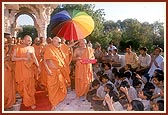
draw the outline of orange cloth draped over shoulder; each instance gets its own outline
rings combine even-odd
[[[19,94],[23,97],[23,104],[28,107],[34,105],[35,103],[35,81],[33,73],[32,68],[33,63],[31,62],[26,61],[22,60],[20,61],[16,61],[15,66],[15,77],[17,86],[17,90]],[[26,58],[27,56],[27,48],[23,45],[18,45],[16,49],[16,57],[22,58]]]
[[[33,45],[35,52],[36,57],[39,63],[42,59],[41,54],[44,47],[45,46],[39,45],[39,46],[34,44]]]
[[[12,62],[13,61],[5,61],[4,64],[4,108],[11,108],[13,104],[14,104],[16,100],[16,96],[14,95],[16,94],[15,89],[15,82],[14,77],[12,71],[13,73]]]
[[[66,44],[62,44],[61,47],[62,52],[63,50],[64,55],[65,65],[64,66],[66,71],[66,75],[65,76],[66,82],[70,82],[70,75],[69,77],[70,73],[70,65],[72,58],[72,54],[70,49]]]
[[[90,86],[90,84],[93,80],[93,77],[92,64],[88,63],[89,64],[83,64],[79,61],[76,62],[75,71],[75,89],[77,97],[82,96],[87,92]],[[83,59],[89,59],[93,57],[93,49],[88,47],[88,48],[85,49],[81,57]]]
[[[33,45],[35,52],[36,57],[38,61],[39,64],[42,60],[41,53],[43,49],[43,46],[39,45],[39,46],[34,44]],[[33,68],[34,75],[37,81],[39,79],[39,75],[37,66],[36,66],[34,63]],[[41,68],[41,67],[40,66],[40,68]]]
[[[56,106],[57,105],[62,101],[63,101],[67,93],[66,85],[65,80],[66,71],[65,69],[67,68],[64,68],[65,64],[64,57],[65,57],[64,53],[60,50],[62,48],[56,48],[54,45],[50,44],[47,46],[46,47],[44,55],[44,60],[52,60],[52,61],[57,68],[57,69],[50,68],[51,72],[52,70],[53,75],[51,76],[47,74],[47,85],[49,97],[50,103],[51,101],[52,106]]]
[[[47,45],[39,45],[42,47],[41,56],[42,59],[39,63],[41,70],[40,76],[38,82],[39,80],[40,84],[46,87],[47,85],[47,74],[44,64],[44,53]],[[47,90],[47,89],[46,88],[46,90]]]

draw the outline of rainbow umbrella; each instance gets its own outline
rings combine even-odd
[[[90,17],[87,13],[79,11],[80,10],[76,10],[68,11],[64,10],[60,12],[59,12],[52,16],[50,23],[51,25],[51,32],[55,35],[59,37],[63,37],[67,40],[77,40],[82,39],[90,35],[94,28],[94,22],[91,16]]]

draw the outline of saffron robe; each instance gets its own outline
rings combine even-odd
[[[68,75],[68,73],[65,67],[66,66],[65,61],[65,55],[61,49],[62,48],[56,48],[54,45],[50,44],[48,46],[47,44],[44,55],[44,60],[52,60],[53,64],[56,66],[56,70],[55,68],[50,68],[50,70],[51,70],[53,74],[52,76],[48,74],[47,75],[47,86],[48,90],[49,100],[51,102],[52,106],[56,106],[57,105],[62,101],[63,101],[66,96],[67,92],[65,80],[66,77],[64,76]]]
[[[86,93],[87,93],[88,90],[90,86],[90,84],[93,80],[93,75],[92,64],[90,63],[84,64],[83,65],[80,61],[81,60],[76,61],[75,72],[75,89],[77,97],[82,96]],[[93,53],[93,49],[88,47],[88,48],[85,49],[80,57],[83,59],[90,59],[95,56],[92,55],[94,55]]]
[[[20,61],[16,61],[15,66],[15,77],[17,86],[17,90],[19,94],[23,97],[23,104],[28,107],[34,105],[35,103],[35,81],[32,69],[33,65],[33,61],[28,61],[22,60]],[[27,58],[27,56],[28,48],[23,45],[18,45],[16,49],[16,57],[21,58]],[[35,49],[31,46],[29,46],[28,45],[29,49],[33,50]]]

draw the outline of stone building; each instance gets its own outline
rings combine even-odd
[[[18,32],[22,30],[22,28],[18,26],[17,22],[17,18],[21,15],[25,14],[30,16],[33,20],[34,22],[34,26],[36,29],[38,33],[38,37],[39,36],[47,37],[47,27],[50,22],[50,16],[53,11],[58,5],[59,4],[23,4],[15,4],[3,3],[4,13],[4,22],[4,33],[9,33],[13,36],[16,37]]]

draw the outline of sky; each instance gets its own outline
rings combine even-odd
[[[136,19],[141,22],[145,22],[146,21],[150,23],[152,23],[156,21],[164,22],[166,17],[166,3],[157,2],[148,2],[140,3],[136,2],[132,3],[128,2],[118,3],[112,2],[108,4],[98,4],[96,5],[96,9],[104,9],[106,15],[105,18],[107,20],[112,20],[116,22],[118,20],[119,20],[123,21],[124,19],[131,18]]]
[[[142,3],[134,2],[106,2],[102,3],[98,2],[100,3],[95,3],[95,10],[100,9],[104,9],[105,14],[105,20],[112,20],[115,22],[119,20],[123,21],[124,19],[133,18],[131,19],[136,19],[142,23],[143,22],[145,22],[154,23],[155,21],[164,22],[166,21],[166,2],[140,2]],[[26,15],[20,15],[18,19],[18,25],[34,25],[34,23],[31,17],[29,17]]]

